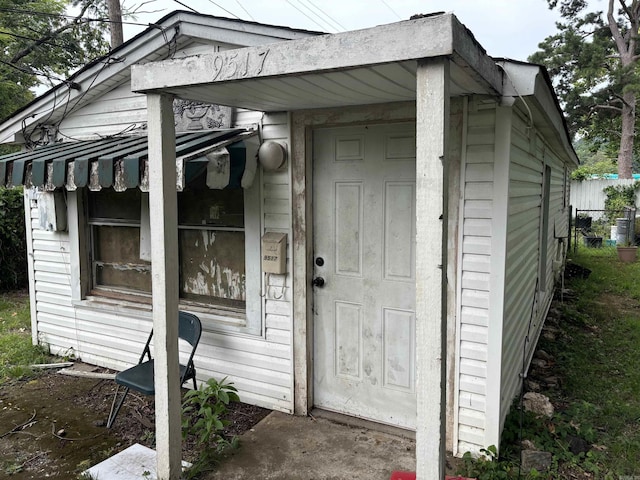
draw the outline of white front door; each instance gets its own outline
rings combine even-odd
[[[415,123],[317,129],[313,138],[314,282],[325,284],[314,286],[314,403],[317,407],[406,428],[416,428],[415,363]]]

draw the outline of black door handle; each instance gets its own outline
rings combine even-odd
[[[324,286],[325,284],[325,280],[321,277],[317,277],[312,280],[312,284],[314,287],[318,287],[320,288]]]

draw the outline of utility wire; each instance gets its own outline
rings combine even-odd
[[[191,7],[182,2],[178,0],[172,0],[176,3],[177,3],[182,6],[190,10],[195,13],[199,14],[199,12]]]
[[[297,10],[321,29],[325,30],[325,27],[321,25],[315,20],[308,15],[289,0],[286,0],[291,6]]]
[[[43,16],[59,18],[71,19],[75,19],[76,17],[70,15],[62,14],[54,14],[43,12],[34,11],[26,10],[20,10],[0,7],[0,12],[7,13],[12,13]],[[83,18],[83,22],[93,22],[112,23],[111,21],[105,18],[94,18],[86,17],[88,18]],[[142,26],[146,27],[150,24],[135,22],[123,21],[122,23],[126,25]]]
[[[254,17],[250,14],[248,10],[241,4],[239,0],[235,0],[242,9],[248,15],[251,20],[255,22],[256,21]]]
[[[398,20],[402,20],[402,17],[388,4],[385,0],[381,0],[382,3],[392,12],[393,12],[398,19]]]
[[[239,17],[233,13],[223,7],[214,1],[212,0],[210,0],[208,1],[233,17],[240,20],[240,17]]]
[[[338,25],[339,29],[341,29],[344,31],[349,30],[337,20],[324,11],[323,9],[319,7],[311,0],[306,0],[309,4],[328,18],[336,25]]]
[[[322,22],[331,30],[339,30],[324,18],[319,15],[319,14],[315,12],[308,6],[303,3],[302,0],[298,0],[298,4],[299,3],[301,7],[303,7]]]

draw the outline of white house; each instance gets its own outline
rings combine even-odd
[[[205,329],[195,360],[199,379],[229,376],[245,402],[300,415],[319,408],[416,431],[418,478],[441,477],[444,448],[458,454],[498,444],[502,425],[531,358],[565,258],[568,233],[568,173],[578,164],[547,72],[541,66],[491,58],[453,14],[438,14],[358,31],[327,35],[177,11],[73,76],[71,82],[48,92],[0,124],[0,142],[24,144],[24,152],[0,158],[0,181],[8,186],[25,184],[33,339],[94,364],[121,369],[134,363],[153,324],[156,334],[157,378],[163,385],[176,374],[167,361],[177,355],[173,322],[178,308],[198,314]],[[173,437],[177,407],[172,383],[157,392],[159,461],[175,464],[176,449],[161,439]],[[261,145],[258,166],[254,154]]]

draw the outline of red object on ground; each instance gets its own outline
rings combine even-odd
[[[391,475],[390,480],[416,480],[416,473],[412,472],[394,471]],[[474,479],[470,479],[465,477],[457,476],[456,477],[452,476],[446,476],[444,480],[476,480]]]
[[[417,473],[413,472],[394,471],[391,475],[390,480],[416,480],[416,474]]]

